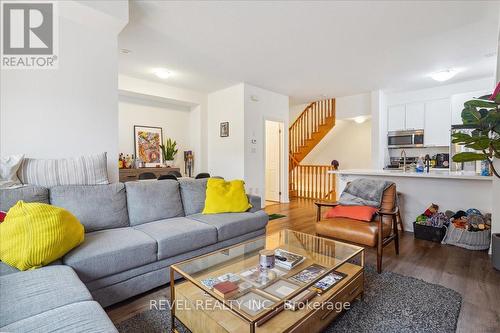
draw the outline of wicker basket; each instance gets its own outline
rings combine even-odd
[[[442,244],[448,244],[453,245],[471,250],[484,250],[489,249],[490,245],[491,237],[491,233],[489,229],[487,230],[472,232],[465,230],[466,229],[457,228],[451,223],[447,228],[446,234],[442,241]]]

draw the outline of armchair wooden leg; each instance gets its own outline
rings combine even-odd
[[[378,221],[378,231],[377,250],[377,272],[380,274],[382,271],[382,266],[383,246],[383,231],[382,227],[383,225],[382,221],[383,217],[381,215]]]
[[[393,227],[395,234],[394,242],[395,244],[395,249],[396,255],[399,255],[399,235],[398,226],[397,217],[393,217]]]

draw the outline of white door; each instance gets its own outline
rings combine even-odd
[[[420,130],[424,129],[424,114],[425,112],[424,103],[412,103],[410,104],[406,104],[406,113],[405,111],[406,118],[405,125],[405,129],[410,130]]]
[[[451,138],[451,114],[450,99],[447,98],[438,100],[430,101],[425,103],[425,117],[424,140],[424,144],[427,146],[450,146]]]
[[[403,105],[398,105],[396,106],[389,106],[388,109],[388,131],[393,131],[404,130],[405,128],[405,106]]]
[[[266,133],[266,141],[265,164],[265,200],[280,202],[280,172],[281,164],[280,166],[281,151],[280,147],[281,143],[281,129],[282,123],[271,121],[265,121]]]

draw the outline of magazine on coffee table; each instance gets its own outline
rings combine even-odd
[[[322,274],[326,272],[326,268],[320,265],[316,264],[312,264],[296,274],[290,277],[290,279],[291,279],[298,282],[307,284],[308,283],[312,281],[318,277]]]
[[[275,249],[275,265],[286,269],[289,270],[295,267],[301,263],[305,260],[305,257],[301,255],[278,248],[279,249]]]
[[[333,271],[317,282],[313,285],[313,289],[314,289],[320,294],[321,294],[327,291],[348,275],[345,274],[337,271]]]

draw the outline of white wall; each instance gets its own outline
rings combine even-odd
[[[207,124],[208,140],[208,170],[211,175],[217,176],[221,176],[227,179],[245,179],[245,154],[244,141],[245,134],[244,113],[244,84],[242,83],[208,94],[208,120]],[[220,137],[220,122],[229,122],[229,137]]]
[[[369,118],[371,114],[372,106],[372,95],[369,93],[355,95],[336,98],[336,125],[322,140],[305,158],[301,164],[324,164],[329,165],[333,159],[339,160],[341,169],[362,168],[372,168],[372,122]],[[290,118],[292,122],[299,116],[308,104],[290,106]],[[352,119],[361,116],[368,117],[364,123],[360,124],[355,123]]]
[[[410,91],[386,92],[386,102],[388,106],[398,104],[417,102],[436,99],[449,98],[455,94],[467,93],[473,91],[490,90],[494,84],[494,77],[489,77],[480,79],[461,82],[453,84],[444,84],[431,88]]]
[[[367,169],[371,168],[372,159],[371,158],[371,131],[372,121],[369,119],[364,122],[359,124],[351,120],[336,120],[336,125],[318,144],[306,157],[301,163],[304,164],[314,164],[329,165],[334,158],[339,161],[340,169]]]
[[[371,115],[371,93],[364,93],[355,95],[339,97],[336,98],[336,119],[348,119],[353,118],[359,116],[367,116]],[[290,121],[292,124],[302,112],[309,103],[293,105],[290,106]]]
[[[289,129],[289,100],[287,96],[276,93],[247,84],[244,84],[244,134],[245,140],[244,147],[245,151],[244,166],[244,177],[247,189],[253,194],[263,197],[265,193],[265,120],[269,120],[283,122],[283,129]],[[288,193],[288,130],[284,130],[283,137],[284,142],[283,146],[281,172],[281,184],[282,202],[289,202]]]
[[[382,119],[382,114],[386,114],[385,110],[386,108],[386,100],[384,92],[381,90],[371,91],[371,120],[372,124],[371,135],[371,153],[372,161],[371,168],[376,169],[381,169],[388,163],[388,152],[385,144],[385,140],[387,129],[387,123],[386,118]]]
[[[190,134],[192,133],[191,124],[191,112],[190,108],[172,105],[120,96],[119,109],[119,152],[126,154],[135,154],[134,141],[134,125],[161,127],[163,131],[163,139],[170,138],[177,142],[178,153],[174,161],[175,166],[181,168],[181,172],[184,172],[184,164],[183,151],[187,150],[191,150],[191,139]]]
[[[208,120],[207,116],[208,106],[208,97],[206,93],[179,88],[156,82],[139,79],[123,75],[119,75],[119,88],[122,95],[127,95],[137,99],[166,104],[183,106],[191,110],[189,113],[189,150],[192,150],[194,155],[194,173],[205,172],[209,171],[208,164],[208,138],[207,134],[208,128]],[[183,159],[181,151],[177,157]],[[178,165],[184,165],[180,161]]]
[[[117,36],[128,20],[128,1],[108,1],[101,4],[97,2],[87,3],[92,7],[75,2],[59,2],[59,68],[54,70],[2,70],[0,82],[0,156],[22,153],[29,157],[42,158],[63,158],[106,151],[108,155],[108,172],[111,181],[118,181],[118,172],[116,159],[118,151],[118,105],[117,66]],[[107,12],[111,7],[119,16],[111,16]],[[106,12],[99,11],[101,5],[105,6]]]

